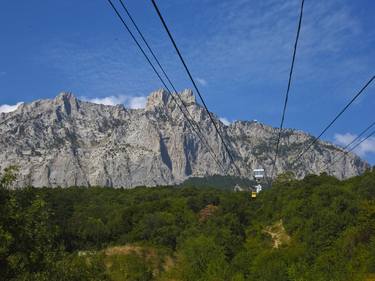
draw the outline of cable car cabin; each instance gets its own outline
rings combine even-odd
[[[262,190],[262,186],[259,184],[255,186],[256,192],[257,193],[261,192]]]
[[[256,198],[257,196],[257,192],[256,191],[252,191],[251,194],[251,198]]]
[[[255,180],[262,180],[264,177],[264,169],[253,169],[254,176]]]

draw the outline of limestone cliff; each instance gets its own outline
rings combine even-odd
[[[219,168],[206,147],[194,133],[169,94],[162,89],[149,95],[145,109],[127,109],[123,106],[105,106],[79,100],[70,93],[62,93],[52,100],[39,100],[19,106],[14,112],[0,114],[0,169],[15,164],[20,167],[20,175],[16,186],[95,186],[132,187],[142,185],[152,186],[178,183],[191,176],[200,176],[229,173],[235,174],[221,142],[206,112],[195,100],[193,93],[189,90],[183,91],[180,95],[224,167],[225,171]],[[219,128],[227,142],[243,177],[252,177],[251,170],[256,167],[262,167],[270,173],[277,133],[277,129],[254,121],[239,121],[226,126],[215,117]],[[349,154],[336,163],[328,170],[324,170],[325,165],[331,162],[333,158],[342,155],[342,149],[332,144],[319,141],[292,170],[300,177],[310,173],[320,173],[324,171],[341,178],[345,178],[360,174],[369,165],[353,154]],[[296,157],[312,136],[297,130],[284,130],[280,147],[280,158],[276,165],[277,173],[290,169],[290,160]]]

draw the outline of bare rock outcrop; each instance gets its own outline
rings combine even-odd
[[[100,105],[80,100],[70,93],[61,93],[53,100],[38,100],[28,104],[22,104],[14,112],[0,114],[0,169],[16,164],[20,167],[20,176],[16,186],[91,186],[132,187],[142,185],[153,186],[179,183],[191,176],[202,176],[227,173],[234,174],[233,166],[205,110],[197,103],[191,90],[184,91],[179,95],[188,108],[190,114],[199,125],[207,140],[223,166],[224,170],[217,165],[207,148],[193,131],[170,95],[161,89],[150,95],[145,109],[128,109],[121,105],[113,106]],[[351,152],[337,162],[331,162],[342,156],[343,149],[327,142],[318,141],[296,166],[291,167],[290,163],[313,137],[301,131],[286,129],[282,134],[279,159],[276,164],[276,173],[292,169],[300,178],[309,173],[327,172],[340,178],[345,178],[361,174],[369,165]],[[270,174],[274,152],[277,129],[254,121],[238,121],[226,126],[215,117],[218,126],[227,142],[242,176],[251,177],[251,170],[256,167],[262,167]],[[327,171],[324,166],[333,163]]]

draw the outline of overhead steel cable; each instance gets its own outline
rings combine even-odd
[[[349,147],[359,139],[370,129],[375,125],[375,122],[372,123],[372,124],[365,129],[352,141],[344,147],[341,149],[345,150]]]
[[[110,5],[122,23],[125,28],[128,32],[135,43],[152,68],[155,73],[175,102],[183,114],[184,116],[188,121],[193,130],[197,133],[198,137],[202,140],[192,124],[181,107],[180,106],[175,99],[174,95],[173,95],[155,67],[137,40],[132,32],[111,0],[107,0]],[[225,170],[224,168],[215,156],[211,154],[212,152],[212,148],[208,150],[214,160],[217,164],[223,171],[225,174]]]
[[[182,56],[180,51],[167,25],[155,1],[151,0],[157,14],[162,23],[162,24],[170,39],[184,67],[184,68],[188,75],[201,101],[211,121],[214,126],[216,131],[220,138],[229,157],[233,165],[236,168],[238,175],[242,176],[240,170],[236,164],[232,155],[215,121],[212,116],[211,112],[209,111],[207,106],[202,96],[198,87],[195,82],[189,69],[185,61]]]
[[[319,137],[314,137],[313,141],[311,141],[309,145],[302,151],[293,162],[292,165],[293,165],[313,146],[320,138],[336,121],[349,107],[365,90],[373,81],[375,78],[375,76],[373,76],[361,89],[351,100],[335,117],[324,129],[318,136]]]
[[[271,175],[271,179],[273,176],[277,159],[278,158],[279,146],[282,132],[284,123],[286,110],[288,102],[293,72],[296,55],[297,48],[299,39],[303,16],[304,0],[302,0],[300,11],[299,19],[296,37],[294,45],[292,61],[290,69],[288,83],[285,97],[282,115],[276,146],[275,154]]]
[[[215,158],[218,158],[216,154],[212,148],[209,144],[200,127],[194,119],[187,107],[187,106],[181,97],[177,93],[177,91],[174,85],[164,69],[156,55],[151,47],[140,29],[134,19],[130,12],[127,8],[123,1],[124,0],[119,0],[120,3],[122,7],[127,15],[149,51],[160,69],[170,85],[175,93],[177,97],[189,116],[189,118],[185,116],[189,123],[191,122],[194,124],[190,124],[193,128],[194,130],[194,126],[200,132],[195,132],[199,135],[200,134],[206,144],[215,156]],[[184,115],[186,115],[185,114],[181,108],[180,109]],[[225,171],[222,167],[224,173],[226,172]],[[177,105],[178,105],[176,101],[175,101]]]
[[[343,150],[344,155],[348,154],[347,153],[346,149],[356,142],[358,140],[369,130],[375,125],[375,122],[374,122],[371,124],[366,128],[354,139],[344,147],[342,148]],[[323,168],[325,169],[329,166],[336,162],[337,161],[330,162],[332,163],[327,163],[327,165]]]
[[[346,155],[352,151],[365,141],[371,137],[375,134],[375,130],[373,131],[359,142],[354,146],[350,149],[344,152],[344,154],[340,158],[336,160],[332,163],[329,164],[332,165],[340,160]]]

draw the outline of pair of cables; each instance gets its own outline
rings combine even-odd
[[[122,7],[134,26],[142,40],[145,45],[166,79],[171,86],[175,93],[173,94],[145,51],[118,10],[111,0],[107,0],[110,5],[121,22],[145,58],[147,62],[151,67],[153,71],[157,76],[160,81],[172,98],[182,113],[184,117],[188,122],[190,126],[197,135],[201,141],[207,148],[212,157],[220,169],[226,174],[228,173],[225,168],[218,158],[211,146],[210,146],[199,125],[194,119],[191,115],[185,103],[182,99],[177,93],[177,91],[163,67],[141,31],[127,8],[122,0],[119,1]],[[237,174],[240,175],[240,171],[236,165],[232,156],[218,129],[217,125],[214,121],[212,116],[203,100],[200,93],[199,94],[212,123],[213,123],[215,128],[218,133],[231,160],[236,169]],[[178,99],[180,103],[176,100]],[[189,71],[190,77],[191,75]]]

